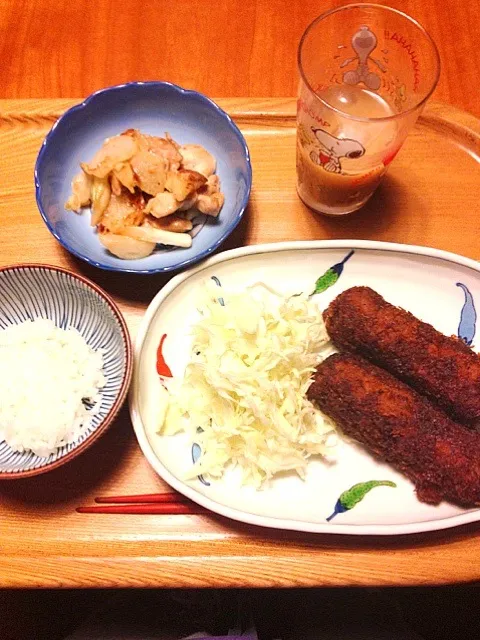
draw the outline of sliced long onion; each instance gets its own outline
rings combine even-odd
[[[190,247],[192,244],[192,239],[190,235],[186,233],[179,233],[157,229],[147,226],[127,226],[122,228],[121,234],[138,240],[186,248]]]
[[[92,213],[91,218],[91,226],[96,226],[100,221],[103,214],[107,208],[111,197],[111,189],[108,177],[104,178],[93,177],[91,196],[92,204],[91,209]]]
[[[82,171],[74,177],[71,184],[72,190],[72,194],[65,204],[65,208],[68,210],[79,211],[84,206],[90,204],[91,198],[92,177],[88,175],[83,171]]]

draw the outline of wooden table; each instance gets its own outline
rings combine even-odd
[[[213,4],[188,1],[77,2],[4,0],[0,9],[4,62],[0,79],[1,114],[0,145],[8,145],[10,155],[0,157],[0,265],[26,261],[48,262],[71,268],[94,280],[114,295],[126,317],[133,338],[147,303],[168,278],[119,276],[90,268],[64,251],[50,235],[37,213],[33,190],[33,165],[40,142],[57,116],[77,99],[103,86],[136,79],[165,79],[212,95],[237,96],[218,102],[235,117],[248,139],[255,171],[251,202],[244,222],[222,249],[242,244],[297,239],[344,237],[379,239],[431,245],[480,259],[477,237],[480,131],[477,120],[454,110],[431,104],[421,130],[415,130],[392,167],[386,189],[381,190],[362,215],[338,221],[315,217],[299,202],[294,190],[293,99],[262,100],[251,97],[294,95],[296,90],[295,50],[302,30],[320,10],[318,2],[233,0]],[[73,510],[100,494],[161,491],[166,488],[146,463],[133,436],[127,410],[94,447],[65,468],[24,482],[2,483],[0,490],[0,587],[208,586],[419,585],[480,580],[479,526],[474,525],[427,535],[369,539],[297,534],[252,528],[214,516],[82,516]],[[435,98],[480,115],[475,89],[480,57],[474,33],[477,21],[474,5],[452,0],[446,13],[444,0],[436,0],[424,7],[420,0],[389,2],[417,17],[433,35],[442,54],[443,73]],[[426,162],[432,151],[431,136],[439,138],[451,136],[440,152],[433,191],[430,170]],[[464,179],[461,199],[450,188],[451,165],[461,169]],[[427,212],[432,197],[439,203],[439,216]],[[414,179],[418,190],[407,193],[404,185]],[[323,3],[325,9],[340,2]]]
[[[242,97],[278,97],[295,95],[297,90],[296,49],[303,30],[321,12],[346,3],[338,0],[219,0],[215,3],[196,0],[96,0],[2,0],[0,8],[0,28],[2,48],[2,71],[0,75],[0,98],[81,98],[102,87],[134,80],[168,80],[213,96]],[[478,44],[478,3],[461,0],[378,0],[378,4],[386,4],[406,12],[422,23],[437,43],[442,60],[442,74],[434,99],[455,105],[480,116],[477,86],[480,66],[480,48]]]
[[[82,515],[74,512],[78,504],[91,504],[97,495],[161,492],[167,487],[151,470],[136,443],[126,409],[102,439],[83,455],[59,470],[24,481],[7,482],[0,485],[0,586],[82,587],[97,586],[272,586],[435,584],[477,580],[480,576],[480,546],[477,525],[431,534],[376,539],[321,535],[316,536],[258,529],[212,516],[146,516]],[[480,126],[478,120],[452,108],[432,104],[396,159],[384,184],[362,212],[338,221],[314,215],[300,202],[295,192],[295,100],[222,99],[218,102],[233,115],[245,135],[251,151],[254,173],[252,197],[244,221],[222,248],[268,241],[332,238],[364,238],[425,244],[460,252],[472,258],[480,258],[476,232],[478,216],[476,185],[480,177]],[[54,120],[72,101],[60,100],[16,101],[1,102],[0,145],[5,152],[1,154],[0,215],[2,237],[0,264],[28,261],[50,262],[76,270],[97,282],[116,298],[126,318],[133,338],[146,305],[168,278],[164,276],[132,276],[108,273],[91,267],[67,253],[48,232],[37,211],[33,191],[32,170],[39,145]],[[449,161],[454,162],[463,178],[459,191],[453,188]],[[429,152],[433,146],[438,148],[434,166]]]

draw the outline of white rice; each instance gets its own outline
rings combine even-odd
[[[84,431],[90,427],[92,418],[99,412],[101,397],[99,391],[105,384],[102,352],[91,349],[78,331],[72,328],[66,330],[58,328],[51,320],[38,319],[9,327],[0,332],[0,441],[4,440],[15,452],[31,451],[40,457],[47,457],[60,447],[77,440]]]

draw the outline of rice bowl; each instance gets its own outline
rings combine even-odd
[[[62,465],[90,446],[109,426],[123,403],[130,382],[132,366],[131,345],[127,327],[116,304],[102,289],[92,282],[65,269],[48,265],[26,264],[0,268],[0,331],[19,325],[27,321],[51,320],[58,329],[74,329],[92,351],[102,351],[104,383],[102,387],[98,410],[87,425],[76,434],[68,434],[67,441],[63,442],[46,456],[40,456],[30,450],[16,451],[3,440],[0,444],[0,479],[11,479],[39,474]]]

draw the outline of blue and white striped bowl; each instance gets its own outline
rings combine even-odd
[[[128,391],[132,370],[131,342],[125,322],[114,301],[94,283],[67,270],[52,266],[31,264],[0,268],[0,330],[27,320],[50,319],[60,328],[72,327],[78,330],[91,348],[104,350],[104,373],[107,383],[101,392],[102,398],[100,410],[90,426],[76,442],[63,446],[46,459],[29,452],[19,453],[12,450],[4,441],[0,441],[0,479],[11,479],[39,474],[60,466],[86,449],[105,431],[118,412]]]

